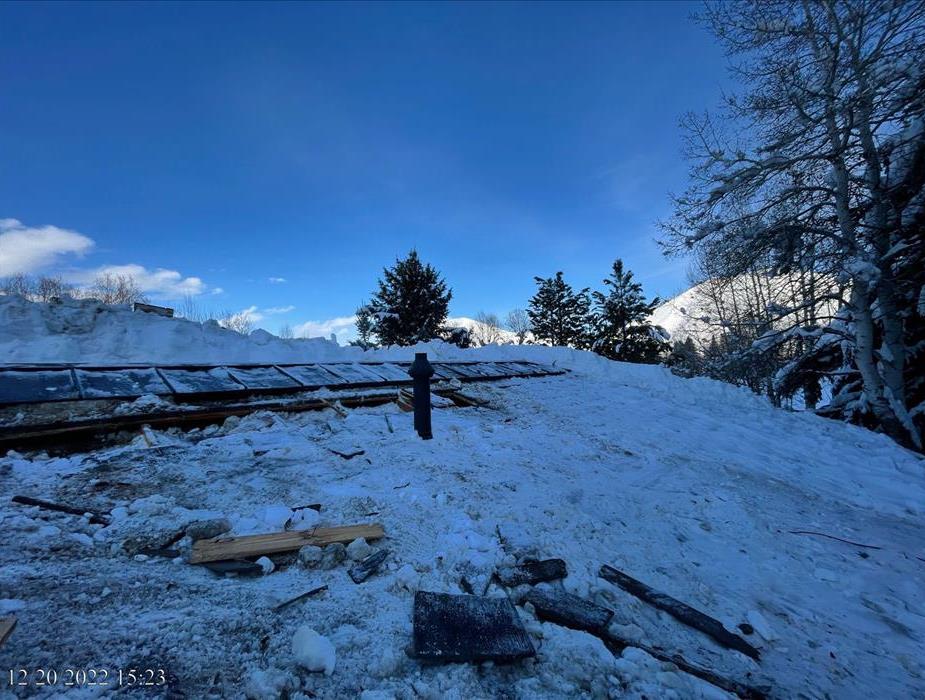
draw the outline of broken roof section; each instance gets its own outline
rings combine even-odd
[[[179,400],[208,397],[220,398],[252,394],[270,394],[291,393],[322,388],[336,389],[398,386],[410,383],[406,363],[387,362],[371,363],[334,362],[321,364],[275,365],[111,367],[80,368],[69,366],[18,366],[14,369],[0,369],[0,406],[86,399],[133,399],[149,394],[174,397]],[[529,362],[435,362],[435,380],[482,381],[505,378],[546,376],[565,373],[555,367]]]

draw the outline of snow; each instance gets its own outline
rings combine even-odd
[[[329,677],[334,671],[336,659],[336,653],[334,645],[325,637],[317,632],[308,625],[302,625],[296,630],[292,640],[292,651],[296,662],[308,670],[314,672],[322,672]]]
[[[3,647],[4,658],[44,668],[159,666],[167,669],[176,691],[190,697],[579,697],[722,698],[728,695],[631,646],[616,658],[594,636],[538,621],[527,606],[517,605],[538,656],[513,665],[424,666],[404,654],[411,641],[414,591],[462,593],[461,578],[488,586],[488,596],[508,595],[489,580],[493,571],[531,556],[564,558],[570,574],[558,586],[615,611],[611,629],[625,638],[684,655],[689,661],[750,684],[772,686],[774,697],[925,697],[925,619],[922,615],[925,495],[922,459],[879,434],[809,414],[780,411],[747,390],[704,379],[683,379],[660,367],[615,363],[583,351],[533,346],[496,346],[467,351],[434,343],[362,354],[363,358],[406,360],[422,349],[439,359],[532,360],[570,369],[568,375],[467,385],[464,391],[489,402],[489,407],[435,409],[432,441],[416,438],[412,415],[394,406],[286,414],[259,412],[198,431],[153,431],[153,446],[143,440],[61,457],[38,452],[0,456],[0,489],[112,513],[112,525],[0,500],[0,610],[11,609],[20,623]],[[344,547],[325,569],[318,551],[267,558],[275,568],[259,577],[218,576],[185,562],[192,542],[188,536],[173,544],[181,556],[167,559],[139,551],[169,541],[190,523],[225,520],[214,527],[237,534],[372,522],[382,522],[387,538],[366,545],[393,553],[381,570],[359,585],[348,578]],[[756,631],[746,638],[763,651],[760,664],[723,648],[596,576],[605,562],[721,620],[733,632],[746,621]],[[114,320],[94,322],[101,342],[75,337],[95,361],[164,359],[174,350],[164,323],[188,323],[120,312],[131,333],[118,334]],[[20,352],[18,361],[50,361],[66,343],[31,320],[15,326],[38,357]],[[237,360],[281,361],[288,345],[227,342]],[[355,351],[312,342],[299,346],[307,359],[342,359]],[[188,360],[231,361],[207,344],[176,348]],[[277,611],[275,605],[325,584],[328,589]],[[366,451],[349,462],[330,452],[346,445]],[[872,550],[797,531],[823,533],[881,548]],[[82,307],[68,321],[86,323]],[[519,604],[523,589],[508,593]]]

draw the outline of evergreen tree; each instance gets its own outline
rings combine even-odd
[[[692,338],[688,336],[684,341],[676,340],[673,344],[672,349],[666,364],[670,367],[672,372],[681,376],[688,377],[698,376],[703,373],[703,360]]]
[[[624,270],[622,259],[614,261],[611,276],[603,281],[607,288],[605,292],[595,291],[593,295],[595,310],[595,325],[592,349],[599,354],[614,360],[642,363],[657,363],[661,355],[669,349],[661,329],[648,324],[648,318],[662,301],[657,297],[650,302],[646,302],[641,285],[633,280],[632,271]]]
[[[358,336],[354,344],[366,350],[375,346],[372,336],[373,334],[373,319],[368,305],[364,303],[359,306],[356,311],[356,325]]]
[[[590,316],[590,300],[587,287],[577,292],[563,279],[563,274],[560,270],[554,277],[548,278],[534,277],[539,289],[529,302],[528,314],[531,324],[530,329],[536,339],[558,346],[586,347],[588,342],[588,331]]]
[[[383,345],[411,345],[418,342],[425,342],[438,337],[447,315],[452,293],[437,271],[430,265],[421,262],[416,251],[412,250],[404,260],[397,260],[393,267],[384,269],[384,279],[379,279],[379,289],[367,307],[372,321],[372,331]]]

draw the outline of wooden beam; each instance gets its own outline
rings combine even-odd
[[[145,413],[98,419],[79,420],[67,423],[56,423],[0,428],[0,454],[10,449],[27,448],[32,445],[46,447],[53,444],[74,443],[90,440],[99,435],[140,429],[143,424],[155,429],[162,429],[174,426],[188,428],[220,423],[230,416],[244,416],[257,411],[288,412],[297,412],[328,409],[330,403],[316,398],[305,401],[234,404],[212,408]],[[377,393],[345,396],[339,400],[342,405],[352,407],[381,405],[396,400],[393,393]]]
[[[298,531],[293,531],[196,541],[193,545],[189,563],[194,564],[272,554],[297,550],[306,545],[324,546],[335,543],[347,544],[358,538],[369,540],[384,538],[384,530],[382,524],[342,526]]]
[[[599,576],[655,607],[666,612],[677,620],[694,628],[711,637],[722,646],[739,651],[757,661],[760,656],[759,651],[739,636],[727,630],[721,622],[674,598],[658,591],[614,568],[604,564],[600,569]]]

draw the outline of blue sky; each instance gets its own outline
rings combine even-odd
[[[0,16],[0,271],[60,272],[78,281],[109,267],[135,273],[156,300],[171,301],[192,292],[206,308],[255,309],[259,325],[274,331],[284,322],[316,334],[338,329],[373,289],[382,267],[414,247],[442,272],[454,291],[451,316],[523,307],[534,290],[533,277],[561,270],[575,286],[595,285],[621,256],[651,294],[672,295],[685,286],[685,262],[662,258],[654,242],[656,221],[669,212],[668,191],[681,191],[687,178],[677,121],[684,112],[715,106],[727,81],[724,57],[706,31],[688,19],[696,4],[668,3],[408,4],[1,4]]]

